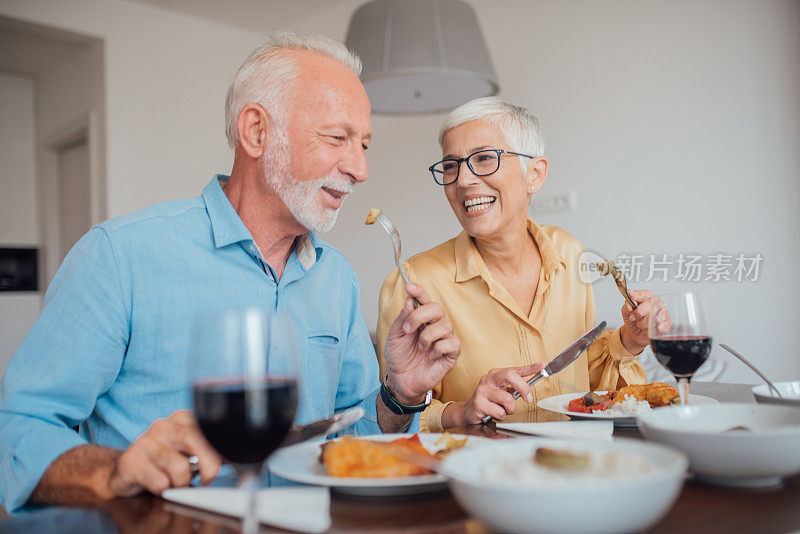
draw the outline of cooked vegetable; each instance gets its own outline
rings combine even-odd
[[[594,392],[591,391],[583,396],[584,405],[588,407],[589,406],[602,403],[606,398]]]

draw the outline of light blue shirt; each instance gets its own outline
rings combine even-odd
[[[218,174],[199,197],[160,204],[102,223],[91,229],[69,252],[48,290],[40,317],[15,353],[0,387],[0,501],[9,512],[23,506],[47,467],[66,450],[88,443],[125,449],[157,419],[192,406],[187,379],[193,320],[198,311],[256,306],[289,314],[304,340],[301,393],[296,424],[327,417],[350,406],[361,405],[368,415],[348,431],[357,434],[379,433],[375,403],[379,382],[377,361],[360,308],[357,276],[343,255],[310,233],[298,240],[279,281],[262,259],[253,239],[219,185],[228,178]]]

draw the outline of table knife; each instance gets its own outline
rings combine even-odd
[[[317,436],[334,434],[350,426],[359,420],[364,416],[364,410],[360,407],[355,407],[340,412],[329,418],[320,420],[304,425],[292,427],[279,447],[285,447],[302,442]]]
[[[527,380],[528,385],[532,386],[538,381],[553,375],[563,370],[576,360],[599,336],[604,330],[607,322],[603,321],[586,333],[549,362],[546,367]],[[482,420],[483,423],[488,423],[492,418],[487,415]],[[520,393],[514,390],[513,396],[515,400],[520,397]]]

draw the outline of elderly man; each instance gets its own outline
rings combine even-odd
[[[351,430],[360,433],[403,431],[416,424],[411,414],[454,363],[460,348],[441,309],[420,287],[410,284],[407,291],[423,304],[416,310],[409,302],[396,319],[385,348],[389,364],[384,395],[379,395],[377,362],[360,309],[357,278],[345,258],[313,233],[330,229],[346,196],[368,176],[365,155],[371,136],[369,101],[358,77],[360,62],[339,43],[320,37],[284,33],[276,35],[242,64],[230,87],[226,104],[227,137],[236,154],[230,177],[215,175],[200,197],[157,205],[95,226],[70,252],[48,290],[42,314],[9,365],[0,392],[0,471],[2,503],[10,512],[28,503],[77,503],[187,485],[191,478],[187,455],[197,455],[204,484],[216,477],[222,460],[201,435],[189,410],[189,393],[184,386],[193,318],[197,310],[255,306],[286,311],[307,341],[304,346],[305,372],[300,390],[308,393],[299,402],[298,423],[314,420],[360,403],[368,415]],[[336,346],[322,355],[313,349],[317,335]]]

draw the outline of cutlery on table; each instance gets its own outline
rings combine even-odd
[[[725,344],[720,344],[720,346],[729,352],[741,361],[757,374],[761,378],[765,381],[770,390],[774,391],[778,397],[783,398],[782,394],[780,392],[768,378],[751,363],[743,356]]]
[[[606,327],[606,322],[602,321],[592,329],[582,336],[549,362],[546,367],[527,380],[528,385],[532,386],[538,381],[553,375],[561,371],[572,363],[596,340]],[[491,416],[486,416],[481,420],[485,424],[492,420]],[[514,390],[513,396],[515,400],[520,397],[520,393]]]

